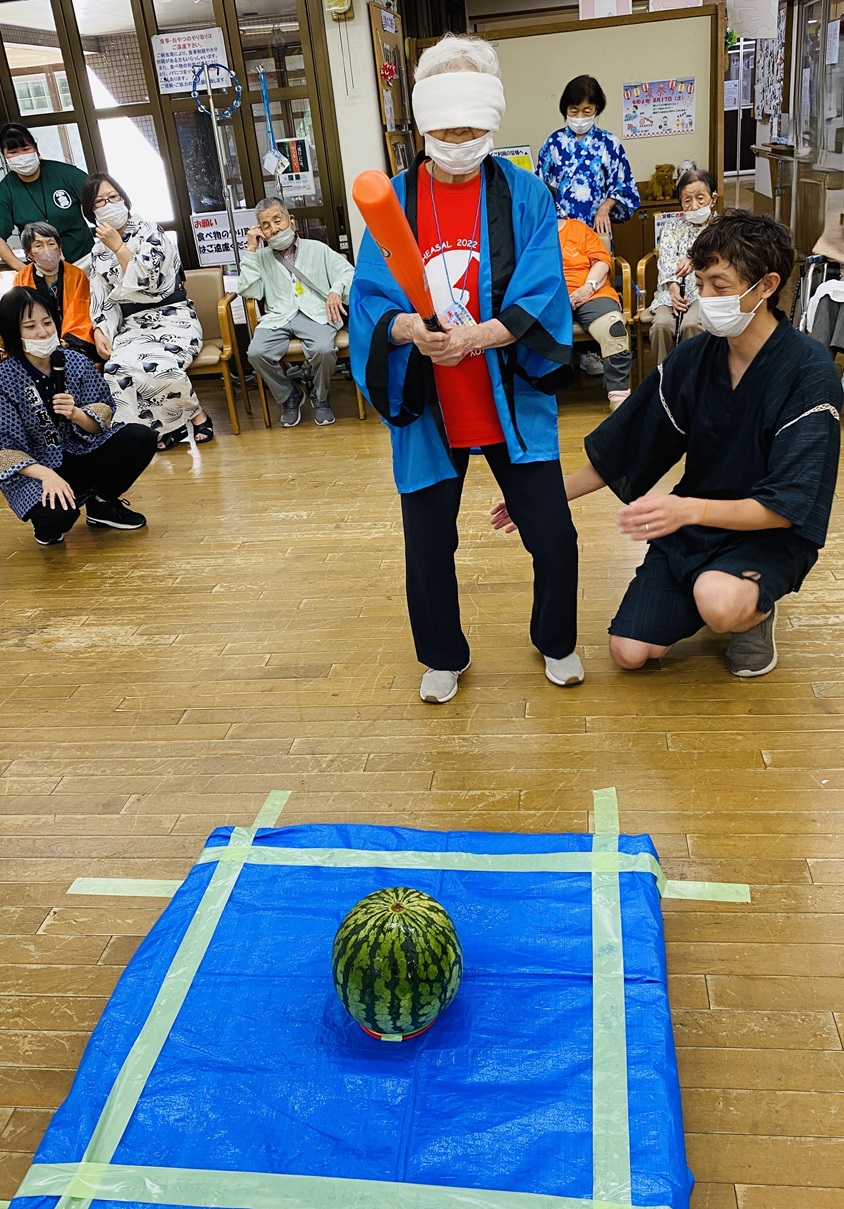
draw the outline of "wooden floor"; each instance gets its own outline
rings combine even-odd
[[[498,494],[482,459],[473,459],[464,502],[459,568],[474,662],[455,701],[443,708],[422,705],[404,607],[399,507],[391,482],[387,432],[371,418],[360,424],[348,385],[336,390],[337,426],[266,431],[254,416],[238,439],[229,435],[222,397],[205,388],[221,436],[194,461],[185,446],[160,457],[129,495],[150,521],[140,534],[101,533],[78,525],[61,548],[40,549],[6,510],[0,516],[0,694],[0,1198],[11,1198],[122,968],[164,905],[160,900],[67,897],[75,876],[183,877],[214,825],[251,823],[269,789],[292,789],[286,823],[341,820],[436,827],[586,831],[593,787],[617,786],[623,831],[652,834],[669,877],[750,882],[752,905],[667,901],[665,916],[689,1158],[698,1181],[693,1209],[842,1209],[844,1166],[844,545],[839,507],[830,543],[802,592],[782,606],[779,669],[761,682],[739,682],[724,670],[724,642],[705,632],[641,674],[620,673],[607,656],[605,629],[641,552],[615,530],[616,501],[605,492],[575,507],[581,542],[581,640],[588,682],[573,691],[550,686],[527,639],[530,563],[516,541],[490,532],[485,513]],[[580,465],[582,438],[605,414],[593,379],[570,393],[560,411],[564,467]]]

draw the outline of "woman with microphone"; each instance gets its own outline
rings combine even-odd
[[[145,425],[128,425],[112,430],[114,407],[108,386],[83,354],[60,348],[58,313],[54,299],[24,287],[14,287],[0,301],[0,336],[8,357],[0,365],[0,489],[18,518],[32,523],[36,541],[42,546],[59,544],[80,516],[79,506],[85,502],[88,526],[135,530],[147,524],[144,516],[131,510],[120,496],[133,484],[155,455],[156,435]]]

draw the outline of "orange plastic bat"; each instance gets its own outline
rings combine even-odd
[[[393,276],[429,330],[437,332],[441,329],[428,285],[420,251],[400,203],[386,174],[377,170],[368,170],[358,175],[353,184],[352,195],[370,232],[378,245]]]

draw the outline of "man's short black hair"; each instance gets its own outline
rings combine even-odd
[[[0,151],[4,154],[8,151],[13,151],[31,147],[37,147],[36,141],[31,131],[21,123],[5,123],[0,130]]]
[[[80,207],[85,218],[91,223],[97,224],[96,212],[93,207],[95,201],[101,185],[106,182],[120,195],[127,209],[131,211],[131,202],[125,191],[115,178],[103,171],[90,174],[82,186],[80,201]]]
[[[25,357],[20,329],[23,320],[30,317],[36,307],[43,308],[54,321],[57,333],[61,333],[61,324],[57,305],[52,295],[43,295],[28,287],[13,287],[0,300],[0,338],[8,356],[21,360]]]
[[[791,273],[794,262],[794,248],[790,231],[784,224],[770,216],[739,209],[731,208],[713,218],[696,239],[690,251],[691,264],[698,271],[708,268],[718,260],[723,260],[732,266],[744,283],[752,287],[769,272],[778,273],[781,283],[767,300],[769,311],[775,308],[781,290]]]
[[[586,102],[594,103],[598,116],[606,109],[606,97],[599,83],[594,77],[584,74],[570,80],[565,87],[560,99],[559,108],[563,117],[567,116],[568,108]]]

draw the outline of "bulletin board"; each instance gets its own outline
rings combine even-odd
[[[508,107],[496,138],[496,145],[530,145],[535,157],[547,136],[562,125],[558,102],[567,80],[584,71],[597,77],[607,97],[607,106],[599,121],[601,126],[623,137],[623,84],[632,81],[659,81],[671,77],[695,78],[695,130],[689,133],[631,140],[624,146],[637,182],[649,180],[657,163],[677,164],[688,158],[712,172],[723,190],[723,100],[725,13],[723,5],[710,3],[699,8],[635,14],[623,17],[484,29],[483,34],[497,49]],[[430,42],[416,42],[417,54]]]
[[[410,104],[410,83],[404,45],[402,21],[396,10],[370,0],[369,7],[381,117],[391,170],[394,175],[408,168],[415,155],[415,151]]]

